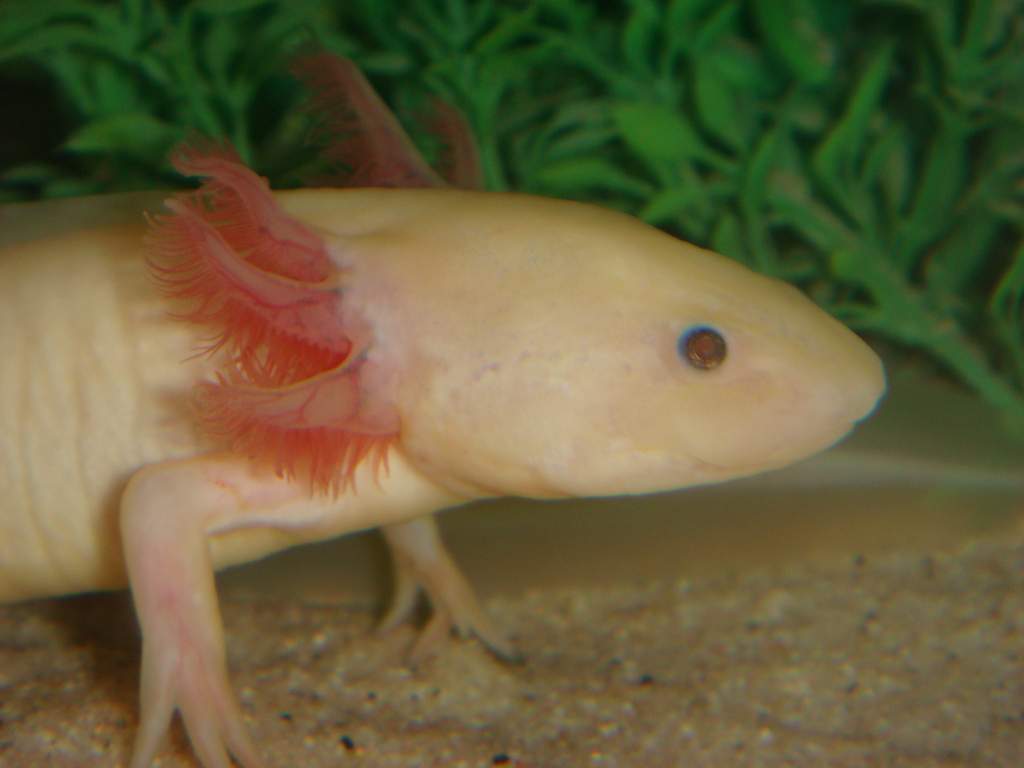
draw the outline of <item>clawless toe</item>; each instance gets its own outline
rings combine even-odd
[[[179,711],[197,758],[204,768],[231,768],[229,753],[242,768],[262,768],[263,764],[256,751],[245,727],[241,710],[231,690],[223,660],[209,638],[194,636],[181,639],[179,646],[162,642],[160,638],[144,641],[140,701],[140,721],[130,768],[148,768],[155,757],[169,729],[174,710]]]
[[[243,768],[262,768],[263,764],[256,751],[242,722],[241,712],[229,689],[226,680],[198,681],[187,673],[175,672],[151,686],[163,688],[157,692],[143,694],[139,727],[133,751],[131,768],[148,768],[155,757],[169,728],[174,709],[180,710],[196,756],[205,768],[230,768],[229,752]],[[153,677],[144,666],[143,691],[148,687],[146,681]]]

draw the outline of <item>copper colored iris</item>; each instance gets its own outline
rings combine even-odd
[[[717,367],[724,361],[727,351],[727,346],[723,337],[716,331],[707,327],[698,327],[685,332],[680,339],[679,348],[680,355],[693,367],[702,370],[709,370]]]

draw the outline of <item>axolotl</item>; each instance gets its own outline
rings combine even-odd
[[[383,187],[315,188],[277,193],[228,150],[194,146],[176,154],[178,170],[205,180],[198,192],[175,195],[145,223],[81,230],[6,247],[0,254],[0,599],[15,600],[129,585],[142,631],[140,718],[131,767],[146,768],[154,758],[177,710],[199,760],[207,768],[262,766],[228,681],[213,570],[304,542],[380,526],[396,560],[397,590],[387,623],[405,620],[422,589],[435,610],[426,634],[474,633],[501,656],[514,650],[487,618],[437,534],[432,514],[476,499],[507,495],[548,498],[650,493],[721,481],[778,468],[830,446],[873,410],[886,387],[881,362],[866,344],[797,290],[616,212],[577,202],[453,188],[428,167],[365,81],[348,62],[321,60],[322,76],[346,102],[347,119],[372,131],[354,159]]]

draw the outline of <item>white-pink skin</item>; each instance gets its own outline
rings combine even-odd
[[[426,587],[437,614],[428,636],[441,638],[452,624],[476,634],[501,654],[513,651],[486,620],[436,535],[430,513],[477,498],[505,494],[544,497],[642,493],[717,481],[783,466],[833,444],[872,409],[885,388],[881,365],[866,345],[795,290],[615,213],[585,205],[520,196],[438,190],[311,190],[277,195],[282,207],[322,235],[333,257],[352,272],[344,310],[362,313],[374,331],[371,381],[398,407],[403,431],[378,484],[367,466],[357,473],[357,492],[311,497],[304,487],[252,469],[244,458],[214,451],[187,414],[188,390],[210,363],[188,357],[201,331],[169,319],[143,268],[142,227],[100,229],[17,245],[0,252],[0,339],[9,361],[0,370],[0,544],[0,598],[14,599],[131,584],[143,631],[142,711],[132,767],[144,768],[153,758],[177,708],[204,766],[226,768],[231,753],[246,768],[262,765],[248,738],[225,672],[223,641],[212,577],[213,569],[306,541],[381,525],[395,551],[401,586],[388,624],[405,619],[419,587]],[[697,370],[679,358],[676,339],[697,324],[716,328],[729,344],[726,360],[714,370]]]

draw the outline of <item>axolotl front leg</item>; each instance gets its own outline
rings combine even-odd
[[[206,537],[241,526],[252,525],[277,510],[295,494],[283,483],[258,483],[230,461],[205,458],[154,465],[141,470],[129,482],[122,501],[121,526],[125,558],[143,638],[140,696],[140,722],[131,767],[146,768],[155,756],[176,708],[180,710],[196,753],[205,766],[229,766],[225,747],[245,766],[262,765],[242,723],[241,712],[228,683],[222,627],[215,594],[212,563]]]
[[[210,538],[223,553],[243,538],[245,556],[371,527],[389,526],[388,539],[403,570],[393,618],[402,618],[421,584],[438,611],[427,638],[439,637],[452,625],[477,633],[503,655],[512,653],[484,618],[469,587],[441,543],[432,521],[406,522],[467,500],[422,476],[402,458],[398,415],[383,363],[369,361],[374,339],[366,321],[348,305],[347,274],[317,232],[283,211],[265,183],[225,150],[184,148],[174,160],[180,171],[208,178],[198,193],[180,195],[166,203],[171,214],[155,217],[150,237],[151,268],[168,297],[185,305],[182,317],[207,328],[215,335],[212,350],[221,366],[216,379],[198,382],[197,411],[208,428],[232,448],[228,453],[158,463],[145,467],[131,479],[124,494],[121,521],[125,559],[143,633],[142,720],[132,768],[143,768],[152,758],[176,708],[180,711],[201,762],[208,767],[227,766],[227,751],[247,766],[259,765],[227,681],[222,633],[213,584]]]
[[[215,593],[210,540],[277,534],[275,544],[313,540],[423,514],[460,501],[408,467],[396,453],[390,458],[388,475],[376,483],[370,468],[356,474],[361,492],[344,494],[337,498],[310,494],[303,486],[258,469],[249,460],[229,454],[216,454],[192,459],[164,462],[143,468],[130,479],[122,499],[121,526],[126,563],[143,636],[140,721],[131,768],[146,768],[155,757],[175,710],[179,710],[198,758],[206,768],[229,768],[228,752],[245,768],[259,768],[262,764],[247,734],[241,711],[228,681],[222,626]],[[456,571],[455,592],[464,585]]]

